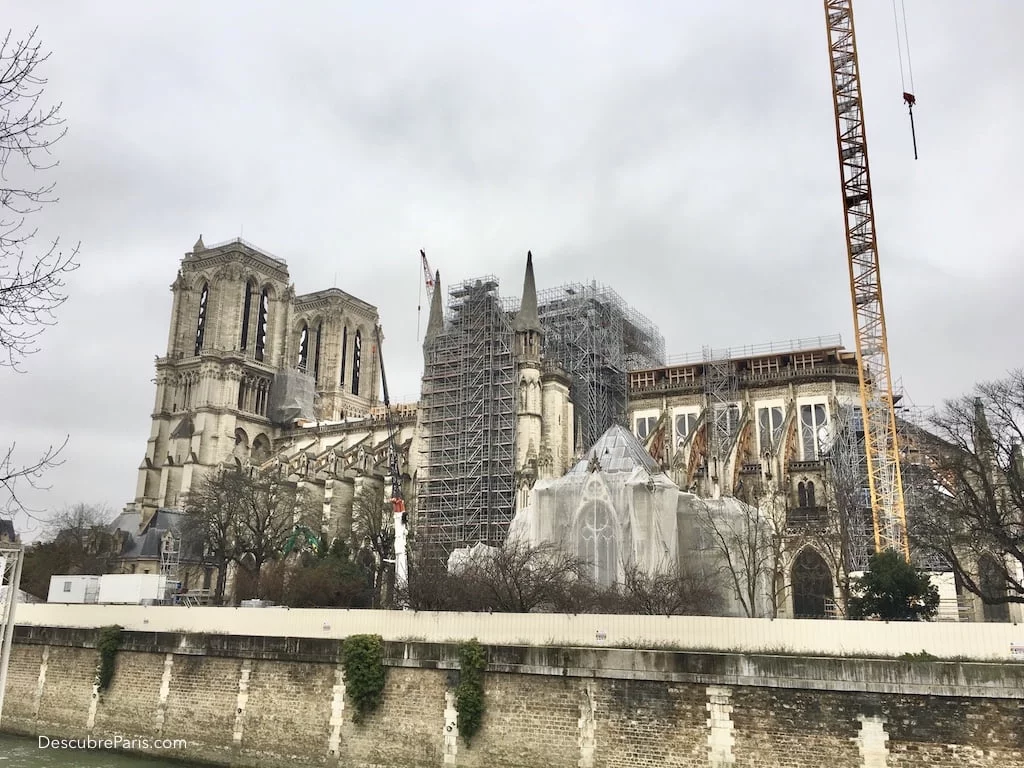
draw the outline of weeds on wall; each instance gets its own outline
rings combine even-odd
[[[100,659],[96,675],[96,683],[100,692],[108,688],[114,675],[115,661],[116,654],[120,646],[122,634],[122,627],[117,624],[100,628],[97,645],[100,655]]]
[[[481,726],[484,709],[484,696],[483,677],[487,664],[485,650],[476,639],[461,644],[459,649],[460,677],[456,692],[456,707],[458,714],[458,729],[464,740],[468,745]]]
[[[385,683],[385,669],[383,663],[383,641],[380,635],[353,635],[342,641],[342,663],[347,694],[355,705],[354,722],[360,723],[366,715],[376,710],[380,703]]]

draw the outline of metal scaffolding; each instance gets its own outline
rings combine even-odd
[[[628,371],[663,366],[665,361],[665,341],[655,324],[630,306],[611,288],[592,281],[590,284],[570,283],[538,292],[538,314],[544,330],[543,358],[546,362],[559,365],[570,375],[572,382],[571,396],[576,418],[575,432],[577,450],[584,450],[595,442],[613,424],[626,424]]]
[[[931,424],[937,413],[933,407],[918,406],[912,403],[903,390],[901,382],[895,384],[897,395],[895,409],[898,446],[900,450],[900,466],[903,483],[905,512],[908,534],[913,531],[916,516],[926,514],[931,495],[934,491],[932,459],[928,451],[928,440],[934,440]],[[948,563],[935,554],[916,549],[911,540],[910,545],[911,561],[918,567],[928,571],[939,572],[952,570]]]
[[[734,439],[739,429],[738,380],[735,364],[728,352],[723,357],[722,352],[705,346],[703,353],[707,424],[707,447],[706,456],[710,481],[707,491],[714,498],[718,498],[727,488],[723,476]]]
[[[840,535],[847,536],[845,551],[847,571],[854,572],[867,570],[869,557],[875,552],[874,531],[864,434],[864,427],[860,406],[842,405],[834,415],[831,445],[824,457],[829,478],[830,492],[839,517]]]
[[[445,553],[480,541],[493,546],[503,542],[514,513],[515,431],[515,378],[514,337],[511,323],[513,302],[500,298],[497,279],[487,276],[450,287],[445,330],[424,342],[425,358],[421,403],[426,455],[424,477],[420,479],[417,498],[418,538],[428,548],[438,547]]]
[[[875,546],[864,429],[860,406],[840,406],[834,418],[834,440],[825,458],[832,491],[840,518],[849,538],[847,565],[850,571],[865,571],[870,557],[875,551]],[[929,476],[927,465],[929,459],[921,443],[921,436],[929,432],[928,421],[934,414],[934,409],[912,405],[905,400],[901,390],[899,394],[896,419],[901,456],[901,463],[908,526],[912,528],[915,514],[921,513],[927,503],[927,488],[922,486]],[[947,571],[950,567],[936,556],[916,551],[911,546],[911,560],[917,567],[932,571]]]

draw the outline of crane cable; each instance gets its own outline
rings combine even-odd
[[[918,159],[918,154],[913,112],[913,108],[916,104],[911,55],[905,5],[905,0],[900,0],[900,12],[897,11],[896,0],[892,0],[892,4],[896,31],[897,50],[900,69],[901,85],[903,92],[903,101],[907,104],[909,113],[915,160]],[[903,48],[906,48],[906,71],[903,62]],[[900,30],[900,18],[901,14],[903,27],[902,40]],[[906,85],[909,78],[909,91]]]

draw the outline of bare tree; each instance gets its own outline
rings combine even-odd
[[[775,494],[762,496],[760,508],[737,500],[736,514],[714,508],[702,500],[698,500],[700,522],[711,539],[713,549],[720,559],[722,576],[732,585],[735,594],[748,618],[760,616],[761,596],[768,596],[772,616],[777,615],[785,585],[781,581],[783,574],[785,508],[774,503]]]
[[[950,401],[930,419],[929,430],[917,434],[922,459],[915,464],[912,479],[916,493],[925,495],[926,502],[917,506],[915,518],[908,522],[911,544],[925,553],[935,555],[950,566],[964,587],[992,606],[1024,602],[1024,460],[1021,447],[1024,442],[1024,368],[1002,380],[976,385],[974,396]]]
[[[56,322],[55,311],[66,301],[65,279],[77,266],[78,246],[64,252],[57,239],[37,250],[33,249],[37,231],[28,224],[30,216],[56,200],[54,182],[34,183],[39,173],[57,166],[50,151],[65,134],[60,104],[48,105],[42,102],[46,78],[41,74],[50,53],[44,52],[34,29],[24,40],[16,40],[9,31],[0,45],[0,365],[19,372],[22,359],[38,350],[37,341],[44,329]],[[5,497],[0,503],[3,510],[29,512],[18,493],[19,487],[46,488],[40,483],[46,471],[62,463],[59,457],[66,441],[49,446],[36,460],[17,460],[12,444],[0,460],[0,485]]]
[[[719,580],[713,575],[704,572],[694,564],[680,565],[648,573],[633,563],[625,563],[622,584],[616,591],[619,596],[619,606],[612,612],[651,615],[713,615],[721,612],[722,598]]]
[[[513,539],[500,548],[492,548],[471,557],[456,574],[468,587],[479,602],[478,609],[523,613],[541,610],[553,610],[564,604],[567,591],[571,585],[585,578],[587,570],[584,562],[552,543],[533,545]]]
[[[240,528],[244,501],[251,478],[246,473],[234,468],[225,469],[201,476],[192,486],[186,497],[185,508],[185,519],[182,533],[191,540],[203,542],[204,558],[216,568],[217,574],[213,599],[218,604],[224,601],[227,575],[230,564],[238,559],[241,553]]]
[[[448,570],[444,554],[441,550],[424,547],[410,546],[408,557],[408,578],[396,595],[396,604],[406,606],[412,610],[433,611],[448,611],[477,610],[472,595],[472,590],[460,576],[451,574]]]
[[[296,484],[268,474],[254,474],[248,481],[240,485],[241,497],[238,523],[239,565],[246,570],[251,578],[257,597],[261,596],[260,576],[264,565],[278,556],[294,529],[297,511],[302,510],[303,500]]]
[[[51,576],[62,574],[100,574],[111,572],[116,565],[119,553],[117,539],[108,527],[113,515],[105,506],[80,503],[62,509],[49,519],[43,531],[43,539],[27,547],[22,578],[23,589],[45,600]]]
[[[355,552],[368,550],[373,556],[372,583],[373,607],[381,607],[384,585],[393,571],[394,549],[394,531],[393,514],[391,504],[385,501],[382,492],[371,487],[363,487],[353,498],[352,515],[352,537]]]

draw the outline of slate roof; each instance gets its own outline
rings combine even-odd
[[[164,535],[169,529],[179,536],[185,516],[183,512],[173,509],[158,508],[143,528],[141,512],[133,510],[127,510],[123,512],[109,524],[108,530],[114,533],[120,531],[124,541],[119,557],[123,559],[161,559],[161,543]],[[199,543],[183,548],[180,560],[200,561],[202,549]]]
[[[596,457],[602,472],[631,472],[637,469],[644,469],[652,474],[662,473],[659,465],[630,431],[619,425],[612,425],[583,455],[583,459],[570,470],[568,474],[583,474],[589,472],[592,457]]]

